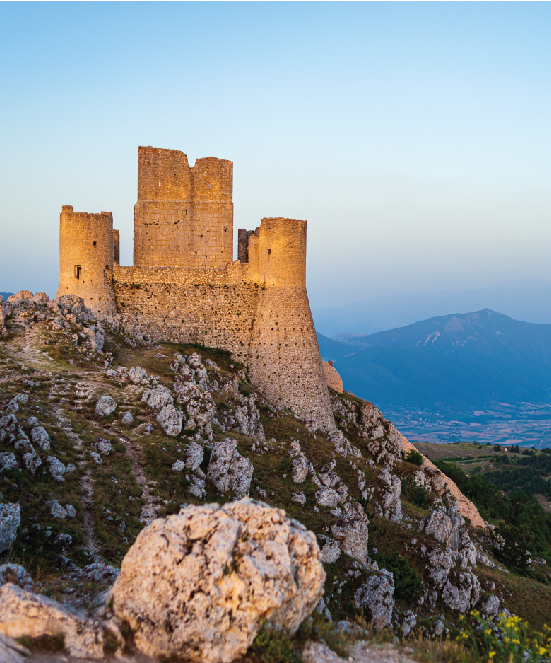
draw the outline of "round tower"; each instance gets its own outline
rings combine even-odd
[[[251,266],[257,273],[261,281],[268,287],[276,287],[306,289],[306,256],[307,222],[303,220],[289,219],[278,217],[262,219],[260,227],[249,237],[248,252],[249,262]]]
[[[90,308],[97,317],[102,317],[116,313],[113,285],[113,269],[114,253],[112,212],[102,212],[98,214],[80,213],[74,212],[72,206],[64,205],[60,217],[60,277],[57,295],[73,294],[83,298],[86,307]]]

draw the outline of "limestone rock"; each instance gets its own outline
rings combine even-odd
[[[173,405],[169,404],[162,408],[157,416],[157,420],[167,435],[174,437],[178,436],[182,430],[182,425],[183,417],[182,412],[176,409]]]
[[[31,438],[34,444],[37,444],[41,449],[46,450],[50,449],[49,435],[45,429],[41,426],[37,426],[32,429],[31,434]]]
[[[56,481],[62,482],[64,481],[65,467],[63,463],[57,458],[52,456],[48,456],[47,461],[49,467],[48,468],[50,472]]]
[[[122,417],[121,420],[121,424],[124,425],[129,425],[133,423],[134,419],[133,415],[129,412],[125,412]]]
[[[226,440],[214,443],[207,471],[207,477],[221,493],[230,492],[235,499],[241,499],[248,495],[254,469],[252,463],[247,459],[240,455],[236,448],[236,442],[226,437]]]
[[[204,478],[193,476],[191,486],[189,487],[188,491],[199,499],[204,499],[206,496],[206,484]]]
[[[263,621],[269,626],[293,633],[316,606],[322,594],[325,577],[315,536],[298,523],[285,517],[284,512],[250,500],[243,500],[220,506],[216,504],[186,507],[178,515],[155,521],[142,531],[122,562],[121,573],[113,588],[114,613],[131,626],[137,647],[149,656],[163,657],[176,656],[203,663],[228,663],[246,652]]]
[[[172,466],[172,470],[175,471],[180,472],[184,470],[186,466],[184,461],[180,460],[174,462]]]
[[[142,367],[136,366],[138,367],[131,367],[128,372],[128,376],[131,381],[135,384],[149,384],[149,379],[146,371]]]
[[[0,455],[0,468],[3,470],[18,469],[18,464],[14,454],[7,452],[2,452]]]
[[[51,515],[56,518],[65,519],[67,516],[67,510],[61,506],[58,500],[50,500],[45,503],[49,508]]]
[[[456,503],[454,502],[448,507],[441,505],[432,510],[428,517],[422,520],[420,524],[420,530],[432,535],[438,540],[453,550],[457,550],[459,546],[460,529],[463,523],[463,521]]]
[[[402,628],[403,637],[407,637],[416,624],[416,619],[415,615],[412,610],[406,610],[403,615]]]
[[[100,397],[96,404],[95,409],[96,414],[103,417],[111,415],[115,411],[117,404],[112,397],[108,395],[105,395]]]
[[[36,454],[35,450],[31,446],[31,450],[23,455],[23,460],[26,468],[34,475],[39,466],[43,465],[40,457]]]
[[[456,585],[452,584],[449,579],[444,587],[442,595],[445,605],[454,610],[464,613],[470,608],[474,608],[480,597],[480,584],[476,575],[472,573],[460,573]]]
[[[383,469],[380,473],[378,477],[380,483],[378,491],[378,501],[374,503],[374,507],[375,511],[380,517],[384,517],[393,521],[398,522],[402,520],[402,512],[400,496],[401,494],[401,482],[399,478],[390,474],[389,469]]]
[[[20,523],[20,507],[19,503],[10,503],[6,504],[0,504],[0,553],[1,553],[9,549],[15,540],[18,527]]]
[[[434,583],[438,586],[443,586],[447,581],[449,573],[454,563],[454,556],[448,551],[443,551],[436,549],[429,556],[429,574]]]
[[[337,541],[334,540],[327,537],[324,545],[322,549],[321,548],[320,558],[323,563],[333,563],[340,557],[341,553],[341,549]]]
[[[0,565],[0,585],[6,584],[9,582],[13,583],[27,589],[32,586],[32,579],[23,566],[11,563],[8,563]]]
[[[369,576],[365,582],[356,590],[353,603],[356,609],[366,608],[370,611],[372,621],[376,631],[380,631],[391,623],[392,615],[394,607],[394,581],[393,574],[384,570]]]
[[[341,548],[344,553],[364,564],[368,561],[367,551],[368,535],[368,526],[369,522],[362,507],[359,503],[346,503],[344,506],[344,512],[341,518],[331,527],[331,531],[334,537],[341,542]]]
[[[301,452],[297,457],[293,459],[293,473],[292,478],[295,483],[303,483],[307,476],[309,467],[308,465],[308,461],[305,455]]]
[[[494,616],[498,613],[500,605],[500,600],[496,595],[491,595],[482,605],[482,612],[489,616]]]
[[[55,601],[44,596],[34,594],[10,583],[0,587],[0,633],[11,638],[18,638],[24,636],[36,637],[47,635],[64,634],[65,647],[69,654],[76,657],[84,657],[103,658],[104,654],[103,649],[104,637],[101,625],[77,613],[71,611]]]
[[[318,504],[322,506],[336,507],[339,503],[341,501],[341,497],[337,491],[333,489],[325,487],[322,487],[315,493],[315,497]]]
[[[169,389],[161,385],[159,385],[153,389],[145,390],[142,395],[142,401],[146,403],[152,408],[161,410],[163,408],[169,405],[173,405],[173,396]]]
[[[104,439],[100,437],[96,441],[94,445],[98,452],[104,455],[109,455],[110,451],[112,451],[112,445],[109,441]]]
[[[101,455],[96,452],[90,452],[90,456],[93,461],[97,464],[102,464],[103,461],[102,460]]]
[[[15,640],[4,635],[0,634],[0,660],[3,663],[23,663],[30,654],[31,652],[26,648]],[[0,326],[0,336],[2,336],[2,330]]]
[[[186,467],[193,471],[197,470],[200,466],[203,461],[203,447],[195,441],[192,441],[187,448],[185,452],[185,461]]]
[[[304,506],[306,503],[306,496],[301,492],[297,493],[293,493],[291,496],[291,500],[296,503],[301,504],[299,505]]]
[[[18,426],[18,422],[14,414],[9,414],[0,418],[0,441],[3,441],[14,435],[16,431]]]

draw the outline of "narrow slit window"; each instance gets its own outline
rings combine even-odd
[[[93,241],[93,245],[94,247],[97,246],[97,241]]]
[[[74,269],[75,277],[80,280],[82,269],[80,265],[76,265]]]
[[[268,255],[271,255],[271,248],[269,248],[268,251]]]

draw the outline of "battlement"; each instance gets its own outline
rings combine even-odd
[[[276,403],[290,407],[299,415],[312,418],[318,427],[330,430],[334,425],[327,387],[306,291],[306,255],[307,221],[273,216],[264,218],[254,231],[238,230],[238,261],[232,261],[233,217],[232,190],[233,165],[231,161],[210,157],[198,159],[192,168],[184,152],[148,147],[138,147],[138,195],[134,218],[134,267],[119,267],[119,232],[113,229],[112,213],[106,212],[92,214],[74,211],[72,206],[64,204],[60,217],[60,280],[57,294],[77,294],[100,318],[117,314],[122,329],[149,336],[157,341],[195,342],[228,350],[248,367],[252,381]]]

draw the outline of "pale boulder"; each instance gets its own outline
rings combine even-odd
[[[102,626],[84,616],[69,610],[55,601],[44,596],[34,594],[9,583],[0,588],[0,634],[16,639],[23,636],[38,637],[45,635],[63,634],[66,649],[69,654],[76,657],[82,657],[103,658],[104,654],[103,648],[104,638]]]
[[[262,624],[293,633],[316,606],[322,595],[325,576],[315,535],[300,524],[285,517],[284,512],[250,500],[243,500],[221,506],[217,504],[186,507],[176,516],[156,520],[143,530],[123,561],[120,575],[113,588],[113,609],[119,620],[129,623],[137,647],[145,654],[156,657],[179,657],[203,663],[228,663],[245,654]]]

